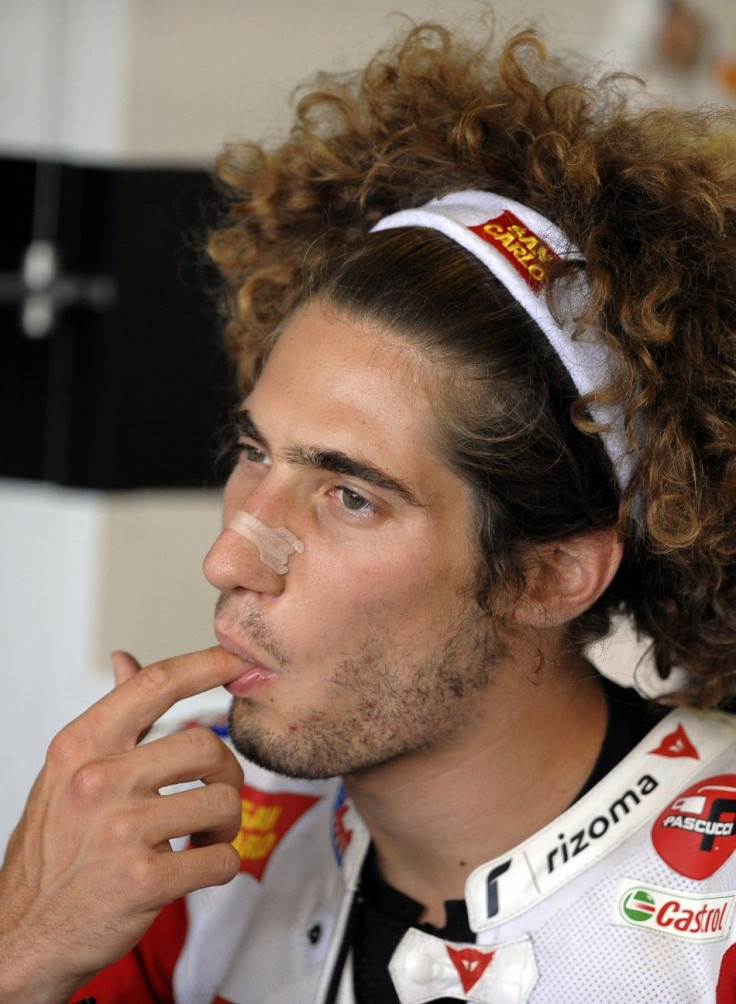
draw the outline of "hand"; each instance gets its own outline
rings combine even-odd
[[[23,817],[11,838],[0,877],[0,1001],[38,1004],[64,1001],[93,974],[132,948],[165,904],[197,888],[226,883],[238,873],[239,857],[230,843],[240,828],[242,771],[233,754],[210,729],[190,729],[137,747],[138,738],[176,701],[233,680],[243,670],[237,658],[217,647],[139,668],[133,657],[118,653],[113,660],[119,686],[68,725],[51,742],[45,764],[32,789]],[[161,797],[158,789],[171,784],[202,779],[204,785]],[[168,840],[191,833],[193,847],[174,854]]]

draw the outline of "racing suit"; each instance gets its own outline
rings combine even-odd
[[[668,714],[611,772],[553,822],[510,851],[474,870],[467,879],[465,896],[473,943],[449,943],[410,926],[394,953],[389,968],[400,1004],[415,1004],[445,998],[497,1004],[615,1004],[652,999],[725,1004],[736,1000],[736,960],[733,929],[736,899],[736,721],[723,713],[680,710]],[[237,842],[242,872],[227,886],[200,890],[166,908],[136,949],[77,993],[74,1002],[90,997],[103,1004],[175,1001],[179,1004],[350,1004],[353,1000],[349,929],[370,836],[339,781],[311,782],[280,778],[248,763],[243,797],[243,824]]]

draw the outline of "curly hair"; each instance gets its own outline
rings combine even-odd
[[[300,99],[288,141],[270,152],[252,143],[233,144],[220,158],[217,171],[227,194],[227,214],[210,236],[209,251],[223,277],[227,343],[238,359],[244,388],[253,380],[276,332],[297,303],[319,295],[357,314],[390,317],[389,329],[412,336],[421,326],[448,330],[437,343],[439,358],[452,362],[453,319],[436,307],[447,299],[448,256],[455,256],[469,308],[486,347],[465,360],[464,379],[476,378],[480,359],[495,360],[483,394],[473,393],[463,414],[459,394],[445,395],[446,424],[455,438],[508,446],[505,467],[481,470],[471,447],[463,473],[479,507],[479,540],[487,582],[520,575],[519,544],[617,523],[627,545],[625,562],[609,590],[575,626],[577,642],[604,635],[613,612],[623,610],[652,642],[656,665],[662,678],[676,665],[687,669],[691,681],[667,701],[705,707],[725,703],[736,695],[736,254],[736,115],[726,110],[690,111],[649,108],[639,100],[636,82],[614,75],[587,84],[575,69],[549,59],[544,45],[532,30],[517,34],[495,51],[491,41],[471,45],[436,24],[415,26],[393,46],[378,54],[360,74],[319,77]],[[423,295],[440,286],[441,298],[411,320],[400,305],[384,316],[375,294],[342,292],[386,256],[398,271],[417,245],[402,231],[366,236],[380,217],[466,187],[488,190],[524,203],[554,221],[583,252],[591,293],[581,325],[596,327],[616,363],[610,384],[596,396],[621,408],[638,460],[633,479],[619,498],[584,399],[576,400],[564,371],[534,326],[475,261],[439,235],[421,243],[443,276],[444,285],[424,276]],[[501,332],[525,333],[512,348]],[[498,373],[510,373],[508,387],[498,390]],[[553,303],[559,279],[552,278],[549,294]]]

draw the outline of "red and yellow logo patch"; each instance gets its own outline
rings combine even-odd
[[[468,228],[497,249],[514,267],[535,293],[539,292],[547,280],[549,266],[559,260],[559,256],[539,237],[526,227],[518,217],[508,209],[499,215],[485,222]]]
[[[245,785],[241,791],[242,815],[240,832],[232,843],[241,858],[240,872],[249,872],[257,881],[261,880],[273,852],[287,832],[308,809],[320,799],[316,797],[292,793],[268,793]]]

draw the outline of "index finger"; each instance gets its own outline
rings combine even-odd
[[[140,734],[150,728],[161,715],[180,700],[230,682],[243,672],[243,661],[218,646],[204,650],[177,656],[150,664],[99,700],[66,727],[69,732],[80,733],[82,739],[99,755],[124,751],[135,747]]]

